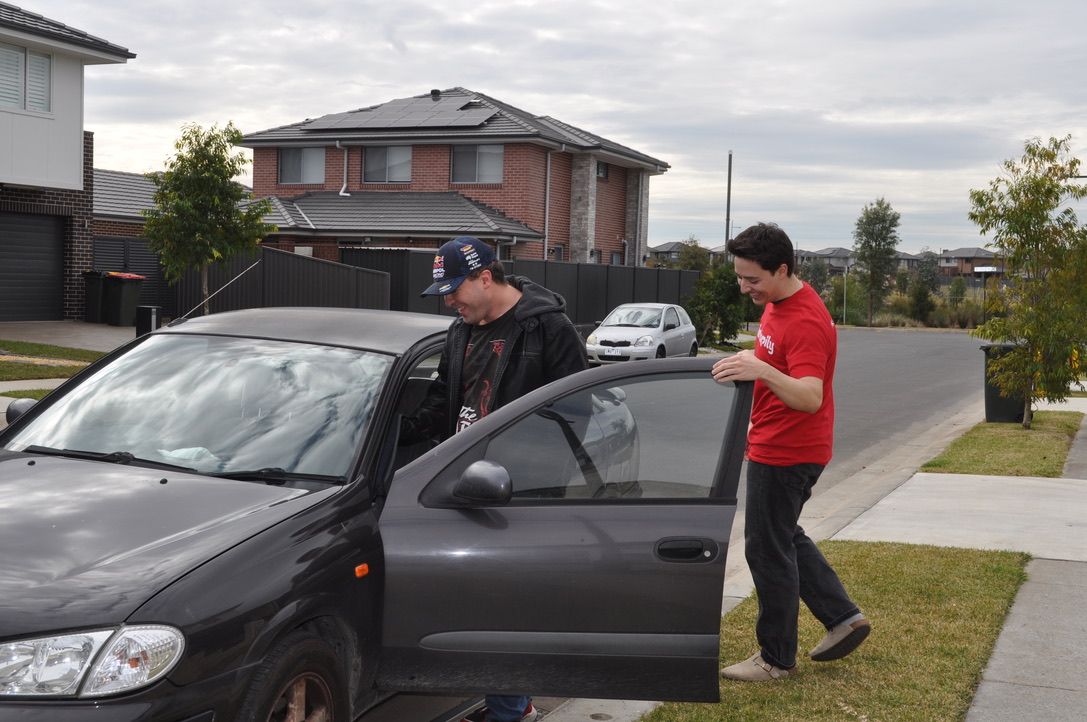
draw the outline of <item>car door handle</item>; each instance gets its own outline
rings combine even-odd
[[[686,538],[669,538],[658,541],[656,548],[656,554],[661,560],[670,562],[687,563],[709,562],[714,560],[717,556],[719,551],[719,546],[714,540],[708,539]]]

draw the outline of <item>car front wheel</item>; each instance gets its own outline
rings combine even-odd
[[[666,357],[666,351],[664,346],[659,346],[656,351],[655,357],[659,359]]]
[[[252,685],[238,719],[250,722],[346,722],[348,718],[347,684],[343,669],[332,647],[313,631],[298,630],[285,637],[265,658],[255,672]]]

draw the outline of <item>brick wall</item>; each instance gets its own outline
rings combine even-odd
[[[143,237],[144,225],[143,221],[134,221],[106,220],[95,218],[92,223],[93,236],[97,237],[101,236],[120,237]]]
[[[596,262],[610,265],[612,253],[620,253],[620,265],[627,261],[622,241],[626,239],[627,172],[624,168],[613,165],[608,165],[608,178],[597,178],[595,233]]]
[[[91,225],[93,206],[93,133],[84,130],[83,157],[83,190],[73,190],[42,188],[20,188],[4,187],[0,194],[0,211],[64,217],[63,262],[64,295],[63,312],[65,319],[82,319],[84,312],[84,283],[81,273],[92,268],[93,244],[93,231]]]

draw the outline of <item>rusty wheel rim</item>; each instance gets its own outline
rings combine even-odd
[[[334,722],[332,695],[328,685],[322,677],[313,673],[303,673],[290,680],[279,693],[268,715],[267,722]]]

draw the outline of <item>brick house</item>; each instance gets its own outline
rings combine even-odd
[[[92,256],[93,134],[83,129],[83,104],[84,66],[93,64],[122,63],[136,56],[126,49],[31,12],[0,1],[0,321],[82,319],[84,301],[82,272],[90,269]]]
[[[458,87],[295,123],[246,135],[240,145],[254,149],[253,194],[272,199],[275,210],[267,220],[280,227],[264,244],[338,261],[340,246],[433,248],[453,235],[472,234],[494,243],[503,259],[530,258],[638,266],[646,252],[649,179],[669,169],[663,161],[547,116],[534,115],[482,94]]]

